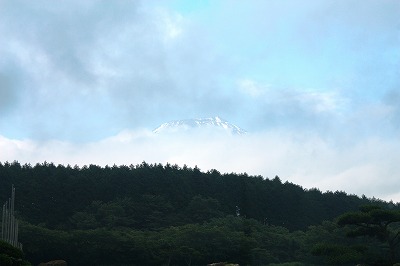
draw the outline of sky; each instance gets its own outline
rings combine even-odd
[[[0,162],[41,163],[45,161],[60,164],[134,165],[143,162],[197,166],[204,171],[216,169],[223,173],[246,173],[272,179],[277,174],[281,179],[309,188],[316,188],[400,202],[400,0],[324,0],[284,0],[246,1],[230,0],[100,1],[0,0]],[[163,123],[174,120],[211,117],[218,116],[246,130],[246,136],[229,136],[218,134],[182,134],[159,136],[151,131]]]

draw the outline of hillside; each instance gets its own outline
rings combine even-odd
[[[6,201],[9,189],[13,183],[17,189],[18,200],[16,208],[23,219],[33,224],[43,224],[50,228],[75,228],[79,225],[71,223],[71,218],[78,213],[86,212],[95,204],[116,204],[121,206],[132,216],[136,217],[133,226],[146,229],[164,227],[191,222],[201,222],[217,216],[236,215],[237,209],[242,216],[275,225],[283,225],[290,230],[305,229],[309,226],[318,224],[325,220],[330,220],[344,212],[358,209],[359,205],[370,204],[371,200],[340,192],[322,192],[316,189],[306,190],[299,186],[288,182],[284,183],[277,177],[271,179],[243,174],[222,174],[215,170],[205,173],[196,168],[179,167],[175,165],[149,165],[145,163],[135,166],[116,166],[103,168],[92,165],[81,168],[44,163],[33,166],[14,164],[0,164],[0,200]],[[151,216],[155,213],[142,213],[151,210],[159,215]],[[204,213],[192,216],[195,211]]]
[[[248,237],[257,231],[270,230],[280,232],[274,236],[288,242],[289,236],[299,230],[310,230],[311,226],[320,226],[325,221],[331,221],[343,213],[356,210],[362,205],[377,204],[387,208],[399,208],[391,203],[348,195],[344,192],[322,192],[317,189],[306,190],[299,186],[288,182],[282,183],[278,176],[272,179],[244,174],[222,174],[215,170],[203,173],[197,168],[181,167],[174,165],[150,165],[144,162],[140,165],[103,167],[93,165],[81,167],[64,166],[48,163],[38,164],[34,166],[15,163],[0,163],[0,201],[6,202],[12,183],[16,188],[16,208],[19,218],[23,221],[20,239],[24,244],[29,259],[35,262],[56,259],[40,253],[35,246],[58,243],[62,246],[53,251],[48,247],[50,253],[54,252],[58,258],[67,258],[73,261],[77,259],[74,248],[65,244],[75,240],[85,246],[85,237],[99,243],[107,239],[113,247],[102,244],[92,251],[96,254],[107,248],[124,249],[124,245],[131,244],[148,234],[149,239],[156,238],[155,234],[167,234],[169,238],[174,235],[172,231],[186,232],[200,230],[199,235],[223,225],[219,230],[228,230],[230,234],[238,230],[243,233],[245,220],[250,229]],[[236,261],[248,261],[250,251],[243,247],[244,238],[237,236],[244,258],[230,253],[219,256],[210,255],[206,258],[198,258],[198,262],[203,263],[225,258],[232,258]],[[177,264],[184,262],[182,251],[176,251],[167,256],[170,260],[175,258]],[[295,246],[292,254],[281,255],[278,261],[296,259]],[[156,259],[140,258],[141,263],[159,265]],[[159,246],[163,243],[140,243],[140,245],[156,245],[160,251],[167,252]],[[250,238],[248,245],[256,247],[262,244],[251,244]],[[219,231],[210,234],[215,235],[223,234]],[[79,258],[83,259],[87,254],[81,254]],[[277,254],[269,254],[273,257],[279,258]],[[229,227],[237,228],[229,231]]]

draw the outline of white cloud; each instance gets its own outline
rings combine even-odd
[[[265,92],[268,88],[268,85],[262,85],[251,79],[242,79],[237,82],[238,86],[239,89],[244,93],[249,95],[253,97],[257,97],[260,96],[265,93]]]
[[[300,102],[304,106],[308,106],[316,112],[333,112],[338,113],[345,108],[347,101],[336,92],[334,91],[321,92],[315,91],[304,91],[296,94],[294,97],[295,100]]]
[[[164,32],[165,36],[164,40],[167,41],[171,41],[177,38],[183,34],[184,30],[184,18],[182,15],[178,14],[172,14],[168,12],[166,11],[168,10],[160,10],[161,23],[164,28]]]
[[[242,79],[237,82],[237,90],[241,92],[241,99],[238,103],[241,109],[246,110],[248,121],[254,120],[249,125],[243,125],[252,131],[252,126],[261,124],[264,125],[264,129],[277,127],[295,130],[302,130],[307,129],[312,130],[317,134],[332,131],[342,131],[341,127],[347,124],[351,116],[359,106],[355,106],[355,102],[350,98],[340,89],[309,88],[293,87],[282,87],[266,84],[253,79]],[[351,129],[355,126],[351,124]],[[333,136],[335,134],[329,133]],[[348,131],[348,129],[343,130]]]
[[[1,111],[8,110],[0,123],[1,134],[38,138],[81,139],[82,131],[90,133],[86,139],[96,139],[111,135],[125,128],[146,126],[150,127],[167,120],[220,115],[233,120],[239,120],[246,127],[269,128],[269,120],[278,120],[282,124],[318,124],[326,115],[341,111],[348,102],[342,102],[343,95],[334,88],[340,88],[353,98],[364,97],[364,91],[371,89],[368,94],[375,95],[397,84],[399,53],[397,19],[398,1],[388,1],[384,4],[371,1],[361,7],[357,1],[349,1],[345,3],[312,1],[299,2],[255,1],[251,3],[236,1],[209,2],[200,12],[178,13],[169,2],[79,1],[62,1],[50,5],[44,0],[35,2],[3,1],[0,12],[0,75],[6,76],[16,84],[6,90],[0,87],[0,95],[12,99],[0,106]]]

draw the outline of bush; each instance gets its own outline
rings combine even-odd
[[[0,254],[0,265],[3,266],[12,266],[13,264],[11,257],[7,256],[9,255],[4,254]]]
[[[269,264],[269,266],[304,266],[305,264],[298,262],[288,262],[284,263],[280,263],[278,264],[272,263],[274,264]]]
[[[22,251],[19,249],[14,247],[10,244],[6,242],[0,240],[0,266],[27,266],[31,265],[31,263],[25,260],[23,260],[24,255]]]
[[[14,247],[10,244],[6,242],[0,240],[0,254],[5,254],[9,256],[10,257],[14,258],[19,259],[23,258],[23,252],[19,249]]]

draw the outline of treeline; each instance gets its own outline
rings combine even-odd
[[[50,230],[42,227],[24,223],[21,227],[21,240],[24,244],[24,250],[28,259],[35,264],[57,258],[65,260],[71,265],[206,265],[210,263],[221,262],[233,263],[241,265],[275,265],[289,266],[354,265],[367,262],[371,265],[393,265],[380,263],[387,255],[379,249],[380,243],[347,238],[345,234],[346,230],[337,226],[335,222],[325,222],[320,225],[311,227],[305,231],[297,231],[291,232],[283,227],[264,225],[255,220],[232,216],[222,218],[212,219],[201,224],[189,224],[153,230],[139,230],[131,228],[100,228],[89,230]]]
[[[53,259],[65,259],[75,265],[201,265],[211,262],[224,261],[255,265],[268,265],[272,263],[297,262],[308,265],[326,263],[338,265],[331,256],[326,257],[318,245],[325,242],[344,243],[349,242],[342,230],[333,222],[336,217],[348,211],[356,211],[361,205],[374,204],[387,208],[398,209],[398,205],[339,192],[322,192],[317,189],[306,190],[299,186],[288,182],[282,183],[278,176],[272,179],[235,173],[223,174],[214,169],[205,173],[194,167],[142,163],[138,165],[103,167],[92,165],[82,167],[57,165],[48,162],[34,165],[4,162],[0,164],[0,200],[6,202],[12,183],[16,188],[16,209],[18,218],[24,221],[21,226],[20,238],[28,259],[35,263]],[[372,255],[371,246],[351,249],[336,256],[342,263],[363,260],[366,250]]]
[[[138,229],[153,229],[206,221],[212,218],[223,217],[227,215],[238,215],[273,225],[284,226],[290,230],[305,229],[310,225],[320,224],[323,220],[330,220],[345,212],[358,209],[360,205],[370,204],[373,200],[339,192],[322,192],[317,189],[306,190],[299,186],[288,182],[284,183],[277,177],[271,179],[243,174],[222,174],[215,170],[204,173],[197,168],[181,167],[174,165],[150,165],[144,162],[140,165],[101,167],[93,165],[81,167],[75,167],[51,164],[21,165],[17,162],[0,164],[0,201],[7,201],[12,183],[17,189],[16,209],[22,219],[35,225],[41,225],[51,229],[88,229],[102,227],[126,226]]]

